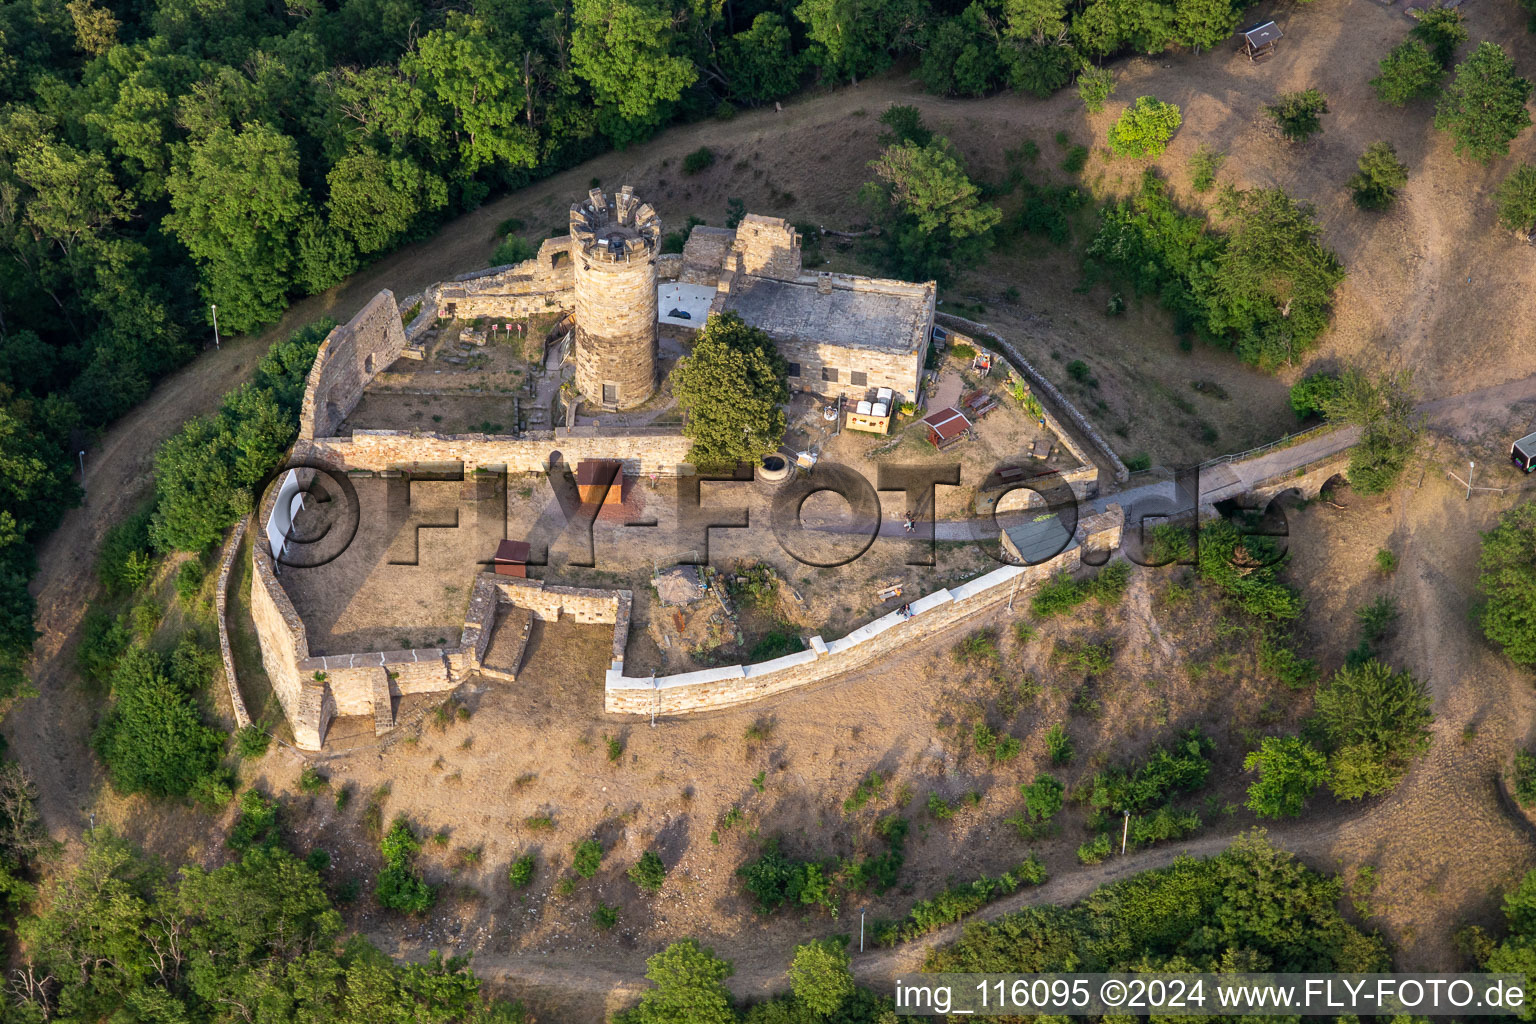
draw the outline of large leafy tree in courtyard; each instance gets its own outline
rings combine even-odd
[[[787,425],[783,405],[788,401],[787,364],[771,340],[762,330],[748,326],[734,313],[711,315],[690,353],[679,361],[671,376],[672,388],[688,417],[682,431],[692,442],[689,459],[693,464],[710,467],[733,466],[742,462],[753,462],[777,448]]]
[[[1003,216],[997,207],[982,201],[980,188],[971,181],[952,146],[942,136],[933,136],[922,146],[912,139],[890,146],[870,165],[878,179],[865,185],[861,195],[886,227],[884,236],[885,260],[892,270],[911,279],[952,280],[957,271],[978,262],[992,244],[992,232]]]
[[[1510,142],[1532,122],[1525,105],[1532,92],[1532,82],[1516,74],[1512,60],[1498,44],[1484,41],[1456,70],[1455,78],[1441,97],[1434,122],[1436,128],[1447,132],[1454,138],[1456,153],[1485,164],[1508,154]]]

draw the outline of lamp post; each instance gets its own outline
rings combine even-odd
[[[79,450],[78,453],[79,465],[81,477],[82,489],[85,481],[85,474],[83,462],[84,450]]]
[[[1475,461],[1469,461],[1469,474],[1467,484],[1467,492],[1465,500],[1469,501],[1473,487],[1473,475],[1475,471]]]
[[[212,314],[213,325],[215,337],[216,350],[221,348],[219,336],[217,316],[217,308],[216,304],[211,303],[210,306]]]

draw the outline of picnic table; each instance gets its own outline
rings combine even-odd
[[[962,409],[972,417],[978,419],[983,417],[998,406],[998,401],[991,393],[984,390],[978,389],[965,396],[962,400]]]

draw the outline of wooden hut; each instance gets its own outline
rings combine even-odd
[[[928,440],[937,448],[941,449],[965,437],[972,425],[969,419],[955,408],[946,407],[928,415],[922,421],[928,429]]]
[[[612,505],[622,503],[624,479],[623,465],[620,460],[589,459],[578,462],[575,472],[575,480],[582,503]]]
[[[501,540],[498,545],[493,561],[493,569],[495,574],[522,578],[526,578],[526,567],[531,548],[528,542],[508,540]]]
[[[1272,19],[1242,31],[1239,52],[1249,57],[1250,61],[1258,63],[1268,60],[1274,55],[1276,45],[1283,35],[1277,24]]]

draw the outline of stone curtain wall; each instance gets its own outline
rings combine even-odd
[[[252,541],[251,613],[260,648],[263,665],[293,730],[296,745],[304,749],[319,750],[329,719],[323,685],[301,677],[298,665],[309,657],[306,629],[300,617],[278,581],[268,541],[258,530]],[[319,694],[305,692],[319,687]]]
[[[299,435],[301,439],[332,436],[361,399],[365,387],[376,374],[390,365],[405,350],[406,338],[399,311],[392,292],[383,289],[348,322],[333,329],[320,347],[308,377],[301,411]]]
[[[508,473],[547,472],[551,454],[558,451],[569,466],[590,458],[622,459],[626,474],[637,477],[655,473],[668,476],[677,475],[685,462],[691,443],[676,431],[662,428],[626,428],[620,436],[600,434],[590,428],[541,432],[520,437],[482,434],[454,435],[407,431],[357,430],[349,437],[319,438],[303,446],[302,456],[317,459],[340,470],[386,471],[421,464],[463,463],[466,475],[478,467],[504,467]]]
[[[568,312],[574,308],[574,284],[571,242],[569,237],[545,239],[536,256],[519,264],[476,272],[430,287],[423,297],[423,307],[431,306],[434,318],[440,316],[460,319],[491,318],[518,318],[559,310]]]
[[[487,581],[496,588],[501,601],[526,609],[539,619],[553,621],[565,614],[582,624],[613,624],[614,634],[611,662],[617,666],[622,666],[628,636],[632,605],[632,593],[627,590],[603,590],[547,585],[543,581],[498,576],[494,574],[481,574],[480,581]]]
[[[1044,397],[1042,407],[1048,426],[1080,461],[1086,464],[1102,461],[1109,466],[1116,481],[1123,482],[1129,478],[1129,472],[1123,463],[1088,420],[1048,379],[1037,371],[1012,345],[985,325],[947,313],[937,313],[934,320],[945,326],[984,338],[1027,378],[1036,394]],[[1067,431],[1051,412],[1051,404],[1062,410],[1081,434],[1088,439],[1098,452],[1097,459],[1081,448],[1071,432]]]
[[[234,562],[251,519],[248,515],[237,523],[226,540],[217,577],[215,599],[216,619],[219,637],[221,656],[237,729],[250,726],[252,722],[240,691],[229,636],[227,616],[227,602],[228,584]]]
[[[1124,517],[1115,506],[1111,513],[1095,517],[1081,529],[1078,545],[1037,566],[1006,566],[960,586],[931,593],[911,603],[912,617],[906,620],[896,611],[863,625],[840,640],[827,642],[812,636],[809,650],[754,665],[737,665],[662,677],[630,677],[623,675],[622,663],[615,663],[605,678],[605,712],[638,715],[691,713],[739,705],[857,670],[918,640],[927,638],[1010,597],[1016,602],[1028,599],[1029,592],[1057,573],[1078,569],[1084,549],[1113,552],[1120,544]]]

